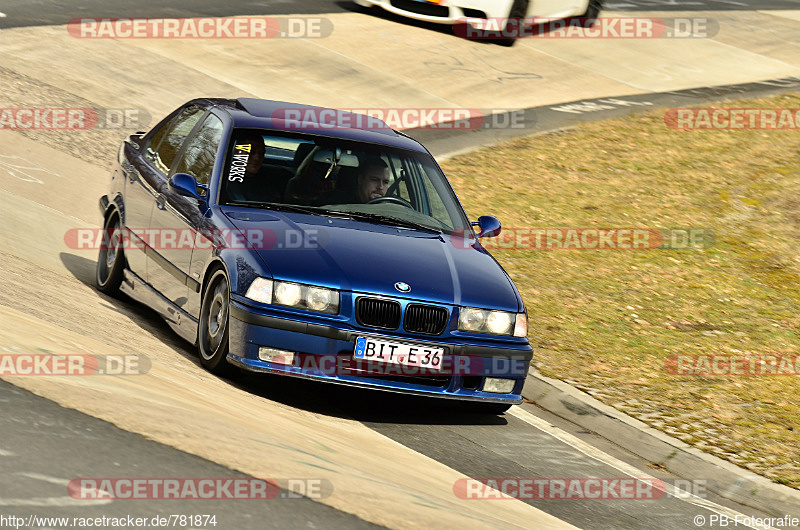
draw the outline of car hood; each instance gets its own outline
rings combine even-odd
[[[516,288],[500,265],[483,249],[465,245],[462,238],[432,232],[330,217],[272,211],[244,211],[240,208],[223,211],[236,228],[247,234],[252,232],[264,234],[264,244],[254,249],[275,279],[326,286],[348,291],[449,304],[518,311],[523,309]],[[400,281],[412,287],[409,293],[401,293],[395,286]]]

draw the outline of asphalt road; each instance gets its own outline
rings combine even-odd
[[[92,0],[81,1],[79,5],[57,0],[9,0],[2,3],[0,11],[7,16],[0,19],[0,29],[12,27],[65,24],[75,17],[132,17],[143,18],[208,16],[215,17],[242,15],[314,14],[340,12],[354,8],[352,3],[345,0],[304,0],[300,1],[284,0],[235,1],[225,2],[182,0],[172,0],[168,2],[147,1],[135,2]]]
[[[57,0],[6,0],[0,6],[0,12],[7,16],[0,18],[0,29],[15,27],[65,24],[75,17],[172,17],[258,15],[309,14],[335,13],[355,10],[357,6],[348,0],[268,0],[219,2],[183,0],[172,0],[168,2],[136,2],[93,0],[84,0],[78,5]],[[788,9],[800,9],[800,0],[622,0],[607,2],[605,9],[619,11],[722,11]]]
[[[284,489],[270,499],[156,500],[79,499],[68,494],[67,484],[78,478],[175,479],[192,478],[231,480],[252,478],[195,456],[151,441],[94,418],[60,406],[0,380],[0,433],[0,514],[27,519],[32,516],[43,519],[25,528],[61,527],[70,525],[46,524],[44,518],[127,518],[168,517],[172,515],[197,516],[213,516],[217,528],[371,528],[376,526]],[[216,528],[208,523],[197,527]]]
[[[529,500],[525,502],[580,528],[605,529],[670,529],[690,526],[695,517],[738,512],[760,517],[765,515],[720,499],[704,491],[711,484],[700,481],[690,484],[657,470],[599,437],[525,404],[498,418],[462,412],[457,405],[270,376],[243,374],[229,383],[254,395],[318,414],[358,421],[403,445],[471,477],[507,479],[554,478],[598,478],[615,479],[656,477],[667,485],[678,485],[677,493],[654,500]],[[145,517],[182,515],[213,515],[220,528],[367,528],[372,524],[284,490],[273,500],[81,500],[67,495],[67,483],[78,478],[205,478],[226,479],[249,478],[222,466],[119,429],[107,422],[67,409],[0,380],[0,433],[0,515],[23,517]],[[155,334],[170,333],[147,309],[122,301],[117,304],[141,313],[143,325]],[[477,500],[473,502],[512,502],[499,500]],[[29,528],[44,528],[49,525],[35,524]],[[283,480],[291,477],[256,477]]]

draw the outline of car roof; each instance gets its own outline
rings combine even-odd
[[[226,111],[232,119],[234,127],[264,129],[285,132],[304,133],[391,146],[421,152],[428,152],[421,144],[402,133],[391,128],[384,122],[374,117],[342,110],[278,101],[249,98],[228,99],[212,98],[195,99],[190,103],[208,107],[213,106]],[[332,110],[336,119],[335,123],[330,122],[327,118]],[[324,121],[320,125],[319,118],[322,111],[329,111],[323,115]],[[306,119],[310,117],[317,118],[317,121]],[[289,119],[285,118],[288,112]]]

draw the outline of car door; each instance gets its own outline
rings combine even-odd
[[[138,168],[142,182],[147,183],[150,196],[150,215],[146,221],[144,234],[144,242],[146,257],[146,272],[145,281],[154,287],[153,278],[158,278],[164,274],[164,269],[158,264],[164,264],[159,260],[162,243],[160,234],[151,230],[152,214],[156,209],[157,200],[164,186],[171,167],[177,163],[180,151],[186,138],[205,113],[205,109],[192,105],[181,109],[176,113],[166,129],[160,136],[148,144],[139,160]]]
[[[186,312],[190,294],[199,292],[201,280],[190,275],[190,267],[195,239],[195,232],[208,205],[192,197],[183,196],[171,190],[165,177],[160,186],[150,223],[150,230],[160,235],[161,244],[152,253],[148,271],[149,283],[171,302]],[[198,192],[208,197],[208,185],[215,163],[223,132],[223,125],[220,119],[210,113],[197,123],[183,143],[177,162],[172,164],[168,176],[184,172],[196,178],[198,185]],[[176,129],[176,134],[182,134],[182,129]]]
[[[124,224],[130,234],[131,242],[130,249],[125,253],[129,269],[140,277],[143,281],[147,280],[147,263],[146,250],[148,245],[147,230],[149,226],[151,216],[160,183],[160,177],[149,168],[150,153],[155,152],[165,137],[175,116],[173,115],[166,119],[153,130],[149,135],[141,152],[130,143],[125,144],[125,157],[121,165],[125,175],[124,210]]]

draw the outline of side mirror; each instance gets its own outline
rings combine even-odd
[[[201,195],[197,190],[199,186],[194,176],[184,173],[176,173],[169,179],[168,184],[170,190],[175,193],[182,196],[191,197],[206,202],[206,198]]]
[[[480,216],[477,222],[473,222],[471,226],[477,226],[479,230],[478,230],[477,238],[488,237],[495,237],[499,235],[501,231],[501,223],[495,216]]]

